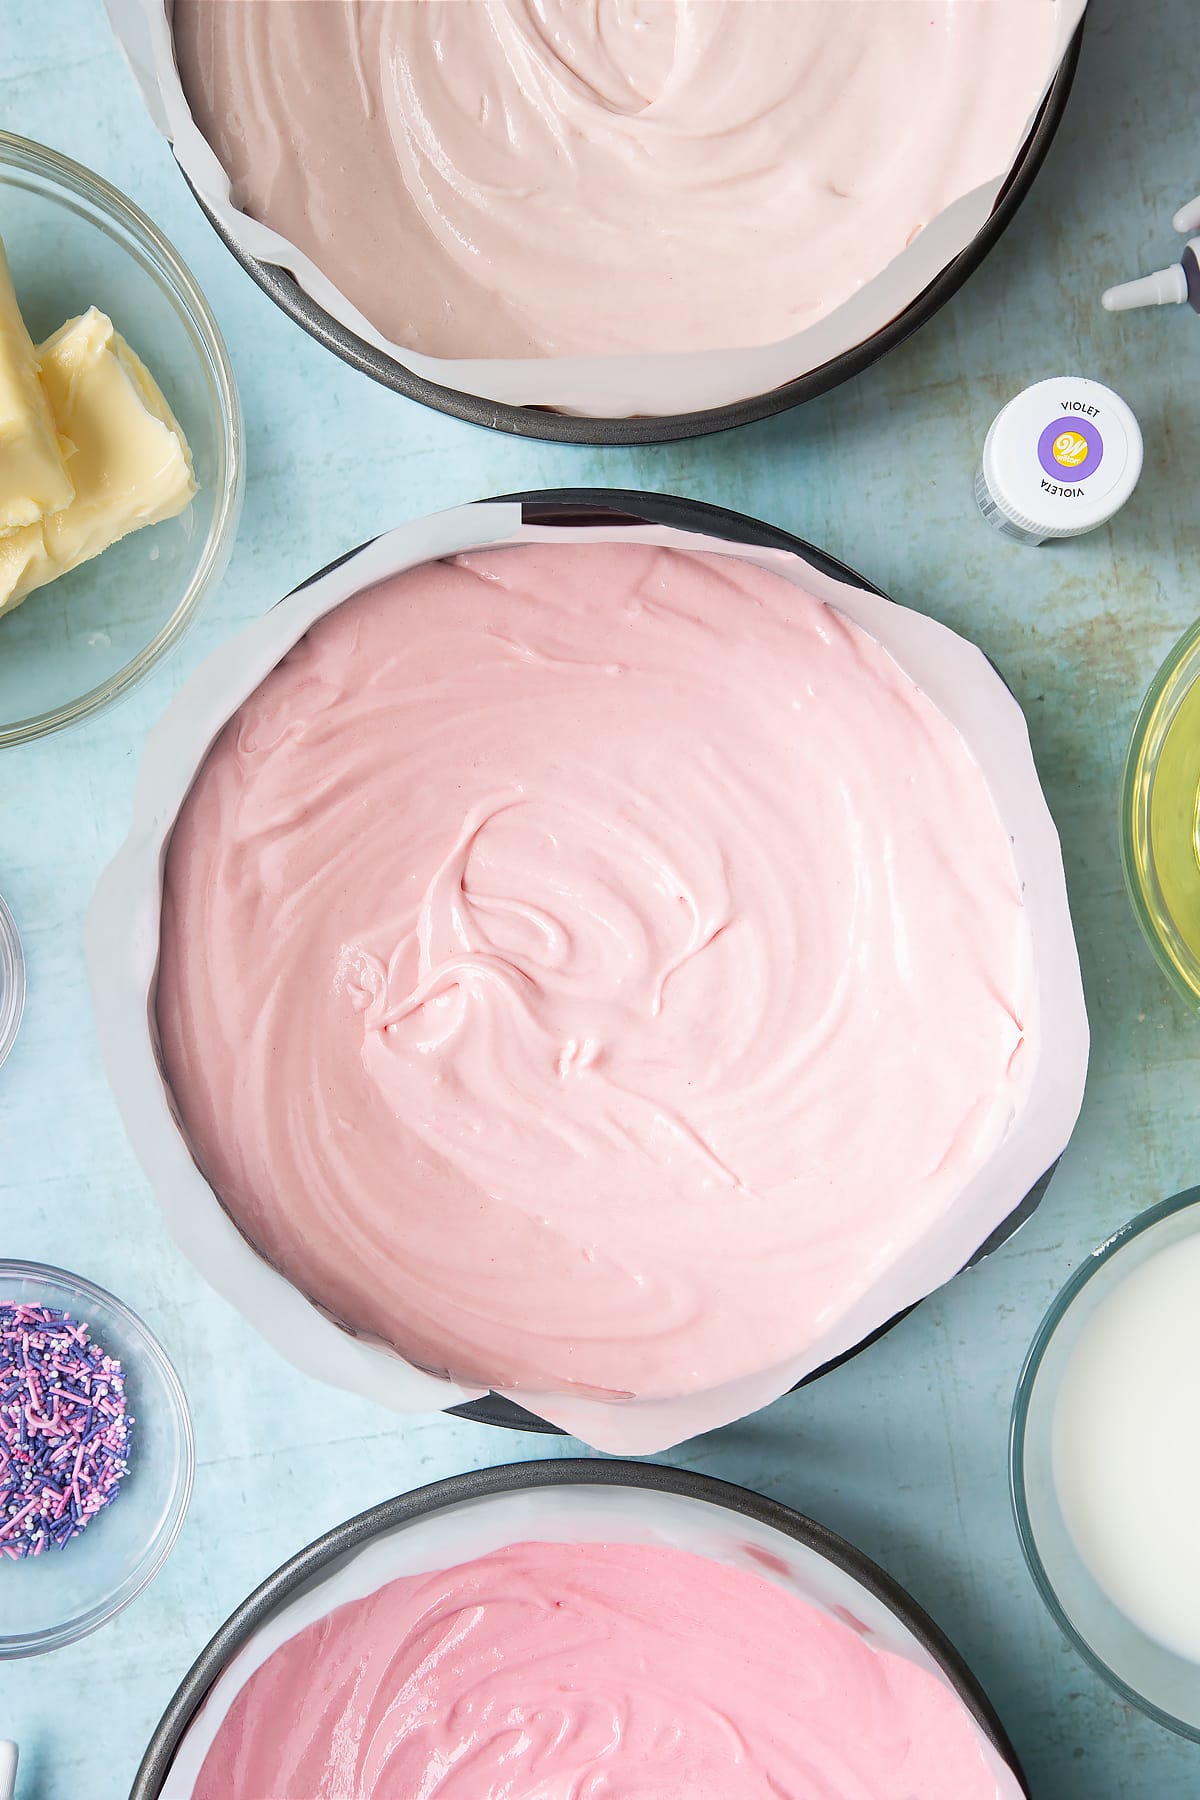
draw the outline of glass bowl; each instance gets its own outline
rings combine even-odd
[[[0,131],[0,226],[22,312],[35,343],[93,303],[106,312],[158,381],[190,444],[199,490],[190,507],[178,517],[135,532],[94,559],[33,594],[0,621],[0,746],[31,740],[88,718],[123,696],[182,638],[207,592],[224,570],[236,530],[243,484],[242,421],[232,371],[217,325],[190,272],[150,220],[105,181],[49,149]]]
[[[25,969],[21,942],[15,921],[5,901],[0,896],[0,1065],[5,1061],[14,1044],[23,1013],[25,996]]]
[[[1125,878],[1134,913],[1154,955],[1176,988],[1192,1006],[1200,1008],[1200,780],[1195,772],[1200,765],[1200,626],[1197,622],[1176,645],[1153,680],[1135,723],[1124,769],[1121,802],[1121,854]]]
[[[1194,1188],[1149,1208],[1118,1230],[1083,1261],[1049,1308],[1029,1351],[1016,1389],[1010,1435],[1010,1487],[1018,1535],[1032,1577],[1047,1607],[1076,1650],[1127,1701],[1167,1727],[1200,1743],[1200,1666],[1147,1636],[1101,1589],[1078,1552],[1060,1507],[1053,1466],[1055,1411],[1065,1370],[1087,1324],[1114,1289],[1149,1258],[1177,1241],[1200,1232],[1200,1188]]]
[[[190,1497],[194,1470],[194,1449],[189,1410],[179,1379],[158,1342],[140,1320],[114,1296],[82,1278],[53,1267],[0,1258],[0,1300],[53,1307],[90,1326],[95,1341],[123,1365],[128,1409],[133,1420],[128,1471],[115,1498],[72,1541],[34,1557],[0,1561],[0,1661],[57,1649],[99,1629],[138,1596],[160,1570],[178,1538]]]

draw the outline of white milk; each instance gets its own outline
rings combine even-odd
[[[1165,1247],[1132,1272],[1105,1298],[1083,1331],[1067,1365],[1056,1406],[1053,1447],[1055,1482],[1063,1515],[1080,1554],[1096,1581],[1125,1615],[1152,1638],[1183,1657],[1200,1663],[1200,1238],[1200,1233]]]

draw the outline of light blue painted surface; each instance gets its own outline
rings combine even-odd
[[[82,732],[5,755],[0,766],[0,884],[25,932],[29,1009],[16,1051],[0,1077],[0,1249],[67,1264],[115,1289],[148,1319],[177,1361],[194,1405],[200,1467],[193,1507],[175,1556],[149,1593],[97,1637],[36,1663],[0,1665],[0,1731],[23,1742],[21,1800],[122,1800],[161,1706],[212,1629],[267,1572],[318,1532],[396,1490],[484,1463],[545,1454],[545,1443],[435,1417],[404,1424],[298,1377],[194,1277],[168,1240],[108,1097],[92,1032],[79,939],[92,883],[126,829],[139,746],[152,718],[202,655],[330,557],[401,519],[490,492],[571,482],[645,486],[721,501],[798,530],[908,601],[970,633],[996,660],[1023,702],[1064,846],[1095,1039],[1090,1091],[1078,1132],[1041,1213],[1012,1246],[926,1304],[884,1343],[817,1387],[671,1457],[793,1502],[861,1545],[915,1593],[976,1666],[1026,1762],[1036,1800],[1168,1800],[1200,1794],[1200,1753],[1125,1710],[1063,1644],[1027,1580],[1010,1523],[1005,1479],[1007,1409],[1024,1350],[1044,1307],[1080,1255],[1133,1211],[1200,1178],[1200,1027],[1162,981],[1141,943],[1122,892],[1116,845],[1117,774],[1136,704],[1163,653],[1197,610],[1200,323],[1184,310],[1110,321],[1095,302],[1102,285],[1172,258],[1171,212],[1200,185],[1193,120],[1200,65],[1194,0],[1097,0],[1069,117],[1029,203],[986,267],[919,338],[849,387],[781,420],[679,448],[600,452],[508,442],[420,410],[354,374],[288,324],[233,263],[197,212],[115,53],[98,0],[0,0],[0,121],[88,163],[138,200],[177,244],[211,299],[231,349],[245,405],[251,466],[244,520],[228,577],[181,654],[120,709]],[[1059,550],[1010,547],[974,516],[970,477],[996,406],[1030,379],[1072,370],[1110,380],[1141,416],[1148,449],[1143,487],[1113,528]]]

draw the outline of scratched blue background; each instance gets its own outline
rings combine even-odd
[[[904,599],[970,633],[998,663],[1023,702],[1064,847],[1095,1040],[1089,1094],[1078,1132],[1038,1217],[1005,1251],[925,1304],[887,1340],[832,1377],[743,1424],[684,1447],[669,1459],[735,1479],[799,1506],[861,1545],[914,1592],[975,1665],[1025,1760],[1036,1800],[1168,1800],[1200,1794],[1200,1753],[1125,1709],[1063,1643],[1026,1578],[1010,1520],[1006,1484],[1006,1417],[1022,1354],[1044,1307],[1082,1253],[1136,1209],[1200,1179],[1200,1024],[1165,985],[1140,941],[1121,886],[1115,817],[1119,768],[1137,702],[1164,652],[1197,611],[1200,324],[1186,309],[1110,320],[1096,303],[1102,286],[1174,255],[1170,214],[1200,186],[1193,108],[1200,81],[1196,0],[1096,0],[1069,116],[1029,202],[985,267],[919,337],[850,386],[775,422],[674,448],[598,451],[506,441],[421,410],[351,372],[279,315],[229,258],[195,208],[113,47],[99,0],[0,0],[0,123],[71,154],[127,191],[174,239],[212,301],[237,368],[248,428],[249,479],[243,525],[227,578],[182,652],[120,708],[83,731],[4,755],[0,769],[0,886],[22,925],[29,966],[29,1006],[18,1046],[0,1076],[0,1249],[66,1264],[115,1289],[148,1319],[178,1363],[194,1407],[199,1463],[194,1503],[175,1555],[151,1590],[103,1633],[45,1659],[0,1666],[0,1732],[22,1742],[21,1800],[121,1800],[163,1704],[214,1626],[281,1559],[345,1516],[399,1489],[486,1463],[546,1454],[545,1442],[435,1417],[404,1422],[298,1377],[201,1283],[170,1244],[102,1080],[85,987],[80,925],[96,876],[126,831],[138,750],[150,721],[203,654],[329,558],[403,518],[494,491],[576,482],[652,487],[723,502],[800,531]],[[1109,380],[1141,416],[1148,450],[1142,488],[1112,528],[1060,549],[1009,546],[973,512],[972,470],[993,411],[1028,381],[1062,371]]]

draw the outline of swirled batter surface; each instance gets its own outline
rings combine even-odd
[[[883,269],[948,203],[1007,172],[1050,71],[1056,0],[590,0],[175,0],[174,29],[178,66],[193,115],[231,179],[236,203],[295,243],[385,336],[412,350],[449,357],[601,354],[750,347],[785,339],[830,311]]]
[[[1031,979],[1029,936],[1009,844],[978,767],[959,735],[873,638],[783,578],[729,557],[637,546],[533,544],[423,566],[344,603],[317,624],[233,717],[206,760],[176,824],[166,863],[157,1008],[166,1078],[200,1164],[235,1221],[264,1255],[329,1313],[426,1367],[493,1386],[665,1396],[695,1392],[798,1355],[950,1207],[1005,1133],[1026,1090]]]
[[[873,1649],[852,1629],[756,1576],[681,1551],[625,1545],[529,1543],[502,1550],[448,1571],[393,1581],[366,1599],[344,1604],[282,1645],[248,1680],[219,1729],[192,1800],[538,1800],[873,1800],[1016,1800],[1018,1785],[988,1769],[977,1728],[949,1686],[899,1656]]]

